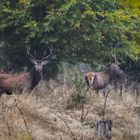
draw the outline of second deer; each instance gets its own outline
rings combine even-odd
[[[110,83],[113,78],[117,76],[124,77],[125,77],[125,74],[117,64],[113,63],[111,64],[110,64],[106,67],[108,67],[106,71],[104,72],[92,72],[92,71],[87,73],[85,76],[85,79],[88,86],[93,88],[98,94],[99,90],[103,90],[104,95],[106,95],[107,89],[107,87]]]

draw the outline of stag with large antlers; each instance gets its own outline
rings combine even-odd
[[[49,63],[49,60],[52,55],[53,47],[49,47],[50,54],[46,56],[46,52],[45,50],[44,55],[42,59],[37,59],[35,56],[35,51],[33,55],[31,52],[31,49],[29,45],[27,48],[27,53],[29,56],[31,61],[34,65],[34,66],[31,71],[32,72],[27,73],[15,74],[16,75],[12,74],[0,74],[0,90],[3,92],[9,93],[9,94],[16,90],[16,91],[20,91],[20,92],[24,90],[24,89],[30,91],[32,91],[37,84],[43,79],[43,75],[42,70],[43,70],[43,66]]]

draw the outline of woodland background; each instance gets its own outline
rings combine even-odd
[[[42,80],[31,93],[25,92],[21,94],[14,93],[10,95],[4,94],[0,94],[0,140],[92,140],[96,140],[97,137],[96,128],[97,121],[102,120],[105,112],[105,119],[112,120],[113,124],[112,129],[112,140],[140,140],[140,90],[140,4],[140,0],[0,0],[0,71],[16,73],[31,70],[32,66],[26,51],[26,47],[30,44],[32,53],[36,50],[38,60],[45,51],[49,54],[48,46],[54,46],[53,55],[49,63],[44,70],[45,78],[50,80]],[[120,79],[118,82],[114,80],[109,86],[110,90],[107,100],[105,101],[103,94],[97,94],[91,88],[87,93],[87,87],[84,78],[85,70],[102,71],[106,69],[106,64],[115,60],[119,62],[121,67],[127,75],[127,79]]]
[[[1,68],[8,71],[18,72],[32,68],[26,52],[26,48],[27,44],[31,46],[32,50],[37,50],[37,54],[38,58],[41,58],[42,54],[46,49],[49,53],[48,47],[53,44],[54,48],[54,55],[50,63],[46,66],[47,76],[54,77],[58,73],[59,67],[61,62],[68,62],[74,64],[79,62],[83,62],[86,64],[91,64],[93,70],[99,65],[103,65],[114,60],[114,55],[120,63],[123,69],[136,80],[140,79],[139,69],[140,71],[140,60],[139,62],[140,54],[140,1],[138,0],[75,0],[6,0],[0,0],[0,58]],[[101,68],[97,69],[101,71]]]

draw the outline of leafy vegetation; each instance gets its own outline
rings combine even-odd
[[[117,59],[122,65],[126,70],[134,73],[140,69],[140,64],[139,60],[140,54],[140,19],[139,21],[140,13],[140,2],[137,0],[134,1],[130,0],[122,0],[118,1],[106,0],[99,1],[99,0],[52,0],[42,0],[38,1],[34,0],[1,0],[0,7],[0,48],[4,56],[3,61],[3,66],[7,69],[23,70],[29,64],[26,53],[26,45],[29,44],[33,47],[31,48],[38,50],[38,55],[40,58],[42,53],[48,46],[53,45],[54,47],[54,52],[55,56],[52,64],[50,64],[53,68],[50,69],[51,73],[55,68],[55,73],[57,73],[57,65],[61,61],[65,61],[74,63],[80,61],[88,63],[105,63],[114,60],[116,55]]]

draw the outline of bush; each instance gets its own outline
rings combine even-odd
[[[68,101],[68,107],[66,108],[70,109],[75,108],[81,109],[83,104],[85,104],[86,100],[85,101],[86,97],[86,87],[85,83],[86,84],[84,80],[83,75],[81,75],[81,74],[77,72],[75,76],[75,79],[73,80],[74,88],[73,92],[70,94],[70,99]]]

